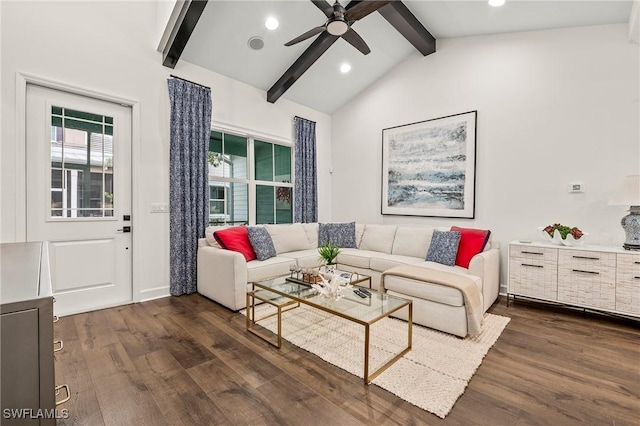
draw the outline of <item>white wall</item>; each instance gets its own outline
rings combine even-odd
[[[320,219],[328,221],[331,212],[329,165],[330,159],[330,116],[282,99],[275,104],[266,103],[266,93],[225,77],[185,63],[179,63],[175,71],[162,67],[161,54],[156,51],[159,33],[157,19],[166,14],[158,12],[158,3],[149,1],[67,2],[1,1],[0,5],[1,27],[1,119],[4,125],[1,130],[1,207],[0,242],[17,241],[25,230],[16,229],[25,208],[15,204],[19,194],[16,158],[23,142],[16,138],[16,73],[20,72],[138,101],[140,105],[140,138],[133,141],[140,153],[140,161],[133,166],[139,179],[134,184],[134,200],[133,219],[136,278],[140,292],[133,295],[137,300],[168,295],[169,275],[169,255],[168,214],[149,214],[151,203],[168,203],[169,171],[169,108],[166,78],[173,73],[212,87],[213,120],[248,129],[254,129],[281,139],[291,139],[293,115],[299,115],[317,122],[318,163],[321,170],[328,170],[319,176]]]
[[[332,116],[332,153],[333,175],[332,200],[334,221],[353,220],[369,223],[409,223],[489,228],[502,246],[502,284],[506,285],[507,242],[519,238],[538,239],[536,227],[558,222],[579,227],[590,234],[589,241],[594,244],[621,246],[625,238],[620,224],[625,208],[606,205],[608,200],[625,175],[640,173],[639,60],[638,45],[629,43],[627,24],[441,40],[436,53],[427,57],[412,56]],[[476,218],[472,220],[389,216],[381,216],[381,132],[383,128],[469,111],[478,109]],[[586,193],[568,194],[569,182],[584,182]]]

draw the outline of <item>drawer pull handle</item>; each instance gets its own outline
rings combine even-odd
[[[63,341],[61,340],[54,340],[53,345],[54,343],[54,347],[53,352],[57,352],[62,350],[63,348]],[[55,348],[55,345],[59,345],[59,347],[57,348]]]
[[[601,259],[597,257],[579,256],[575,256],[574,254],[573,258],[578,259],[595,260],[599,260]]]
[[[640,265],[640,261],[636,261],[633,263],[638,264]]]
[[[527,251],[523,251],[520,253],[525,254],[540,255],[544,255],[544,253],[534,252]]]
[[[526,264],[524,263],[520,265],[523,265],[521,266],[534,267],[538,268],[542,268],[545,266],[540,265]]]
[[[640,276],[634,276],[634,279],[640,279]]]
[[[592,271],[588,271],[576,269],[571,270],[574,272],[583,273],[592,274],[596,275],[600,274],[600,272]]]
[[[64,389],[66,393],[66,397],[59,401],[56,401],[56,406],[64,403],[70,400],[71,397],[70,392],[69,386],[66,384],[62,384],[64,385],[55,386],[55,395],[58,396],[60,392],[61,389]]]

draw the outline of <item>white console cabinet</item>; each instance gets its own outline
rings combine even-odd
[[[627,251],[621,248],[590,246],[569,247],[543,243],[530,243],[510,242],[509,247],[509,265],[508,296],[521,296],[590,309],[620,314],[629,316],[640,317],[640,252]]]

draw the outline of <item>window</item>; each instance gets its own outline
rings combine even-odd
[[[51,140],[50,217],[58,218],[114,217],[113,161],[113,118],[90,113],[52,106],[51,111]]]
[[[256,223],[292,223],[292,196],[291,169],[291,148],[258,140],[254,140],[254,156],[256,180]]]
[[[246,223],[256,224],[275,223],[292,223],[293,187],[291,174],[292,166],[292,152],[291,147],[276,143],[260,140],[250,136],[242,136],[213,130],[211,134],[208,157],[209,161],[210,211],[210,223],[236,225]]]

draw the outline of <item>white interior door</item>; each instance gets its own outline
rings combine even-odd
[[[132,253],[130,217],[131,211],[131,108],[120,105],[29,84],[27,88],[26,117],[27,191],[27,241],[49,241],[52,282],[56,300],[55,313],[61,316],[126,303],[132,301]]]

